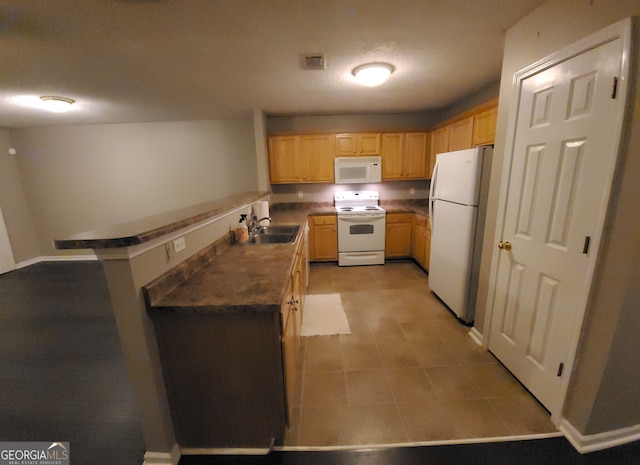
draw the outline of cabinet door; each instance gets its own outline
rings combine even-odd
[[[412,242],[412,256],[423,268],[425,267],[426,243],[426,216],[421,214],[416,214],[414,218]]]
[[[285,399],[286,421],[289,425],[291,421],[291,410],[294,404],[294,396],[296,391],[297,373],[297,357],[299,341],[298,337],[299,333],[296,333],[298,315],[294,308],[294,301],[293,283],[290,279],[288,286],[286,295],[281,307],[281,323],[282,327],[281,334],[282,353],[285,387]]]
[[[481,112],[474,116],[473,133],[473,146],[494,143],[496,130],[497,116],[497,107],[495,107],[482,112]]]
[[[301,164],[300,141],[300,136],[274,136],[269,138],[269,162],[271,183],[296,183],[301,181]]]
[[[337,261],[338,255],[336,215],[324,215],[322,216],[313,216],[310,225],[309,245],[310,255],[309,259],[313,261]]]
[[[382,133],[345,133],[345,134],[336,134],[336,156],[361,156],[380,155],[381,151],[381,147]]]
[[[356,134],[337,134],[335,137],[335,152],[336,156],[352,156],[356,155]]]
[[[427,173],[429,164],[428,157],[428,149],[429,135],[424,131],[419,133],[407,133],[405,137],[405,147],[404,151],[402,175],[403,179],[424,179],[431,175]]]
[[[412,240],[412,214],[397,214],[389,213],[387,217],[385,236],[385,257],[390,258],[407,257],[411,256]]]
[[[425,234],[425,244],[424,263],[424,267],[428,272],[430,260],[431,240],[431,231],[430,226],[428,220],[426,221]]]
[[[303,159],[302,172],[302,182],[334,182],[335,135],[330,134],[325,135],[306,135],[302,136],[302,155]]]
[[[450,125],[449,140],[449,151],[454,151],[472,148],[473,132],[473,116],[472,116],[456,122]]]
[[[446,126],[435,130],[431,132],[429,167],[428,177],[430,178],[433,172],[436,160],[436,154],[448,152],[449,148],[449,126]]]
[[[382,176],[383,180],[396,179],[402,179],[402,171],[404,144],[404,133],[385,133],[382,137]]]
[[[358,134],[357,147],[359,149],[357,155],[364,156],[377,155],[381,155],[381,139],[382,141],[381,133],[364,133],[362,134]]]

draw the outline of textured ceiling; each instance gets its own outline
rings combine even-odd
[[[0,0],[0,127],[207,119],[235,116],[260,108],[268,114],[330,114],[419,111],[444,107],[499,80],[505,29],[544,1],[540,0],[76,0]],[[356,65],[371,61],[387,61],[396,67],[388,82],[377,88],[360,87],[349,74]],[[53,115],[29,106],[29,99],[43,95],[60,95],[77,100],[71,112]],[[323,71],[303,70],[303,56],[307,53],[325,53],[327,65]]]

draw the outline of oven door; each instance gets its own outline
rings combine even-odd
[[[385,213],[369,213],[359,214],[338,214],[338,249],[339,253],[346,252],[384,251],[385,243]]]

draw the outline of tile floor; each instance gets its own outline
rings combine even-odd
[[[292,422],[284,446],[340,446],[451,440],[557,432],[548,413],[510,374],[491,354],[473,342],[468,334],[469,328],[459,323],[429,292],[427,274],[412,262],[388,262],[383,266],[339,267],[334,264],[312,264],[308,294],[340,293],[351,328],[352,335],[305,338],[301,348],[300,387],[292,413]]]

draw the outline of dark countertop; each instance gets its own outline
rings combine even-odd
[[[295,261],[295,253],[305,231],[302,226],[294,243],[253,245],[236,243],[227,247],[218,255],[205,262],[185,279],[174,284],[166,294],[158,296],[148,303],[150,315],[168,311],[181,311],[201,313],[209,313],[279,311]],[[274,204],[269,211],[274,224],[295,224],[303,226],[306,222],[308,216],[335,213],[335,209],[332,204],[322,203],[294,203],[290,204]],[[409,213],[426,211],[426,202],[413,204],[398,202],[382,205],[388,212]],[[147,286],[154,285],[157,280]]]
[[[266,199],[270,193],[267,192],[246,192],[240,194],[171,211],[151,216],[137,220],[78,233],[63,239],[54,240],[55,249],[87,249],[118,248],[141,244],[215,216],[226,212],[236,207]]]

